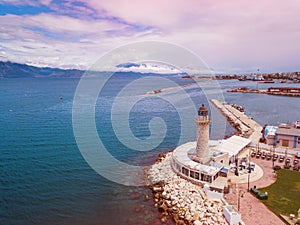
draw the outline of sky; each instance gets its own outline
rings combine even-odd
[[[39,0],[0,0],[0,61],[9,61],[39,66],[48,66],[52,67],[86,69],[94,63],[101,56],[115,48],[137,41],[163,41],[175,44],[188,49],[202,58],[211,69],[217,73],[244,73],[254,72],[259,68],[261,72],[271,72],[300,71],[300,1],[296,0],[279,1],[275,0],[246,1],[240,0],[215,1],[205,0],[172,0],[168,1],[162,0],[145,1],[141,0]]]

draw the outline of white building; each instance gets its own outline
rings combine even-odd
[[[278,126],[266,126],[264,129],[264,135],[266,142],[266,144],[275,146],[276,147],[280,146],[284,147],[293,148],[299,151],[300,147],[300,122],[298,121],[295,122],[291,124],[281,124],[277,127]]]
[[[208,111],[203,104],[198,111],[198,118],[196,119],[197,127],[197,141],[193,142],[189,142],[179,146],[173,151],[172,158],[172,167],[175,172],[182,177],[189,180],[194,183],[201,185],[208,183],[213,184],[211,189],[214,189],[213,186],[219,187],[220,186],[226,186],[223,181],[225,180],[217,177],[226,177],[229,168],[229,164],[235,160],[241,150],[243,150],[251,141],[251,140],[237,136],[233,136],[225,140],[214,141],[209,139],[209,126],[210,120],[208,115]]]

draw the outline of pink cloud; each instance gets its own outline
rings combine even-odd
[[[51,13],[20,17],[12,16],[2,17],[0,22],[2,30],[0,36],[6,37],[15,35],[18,39],[34,37],[40,42],[48,42],[52,41],[32,31],[23,28],[27,26],[34,26],[43,27],[51,32],[65,32],[71,35],[89,34],[77,42],[79,46],[88,44],[103,51],[107,51],[115,47],[132,41],[157,40],[172,42],[192,50],[205,60],[211,67],[219,69],[229,69],[233,67],[241,67],[246,69],[259,67],[263,67],[269,70],[292,69],[300,69],[298,61],[300,54],[300,31],[299,27],[300,21],[298,14],[300,10],[300,4],[299,0],[281,1],[262,0],[258,3],[237,0],[217,1],[192,0],[188,1],[173,0],[169,1],[147,1],[133,0],[121,1],[111,0],[107,1],[89,0],[81,0],[88,7],[74,6],[67,1],[63,4],[69,7],[59,10],[58,6],[50,5],[59,15]],[[69,41],[64,40],[64,49],[70,49],[75,47]],[[94,13],[102,19],[94,19],[85,15]],[[73,9],[78,11],[77,18],[70,17]]]

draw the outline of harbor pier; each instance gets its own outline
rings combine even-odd
[[[221,100],[212,99],[211,102],[216,108],[218,108],[231,124],[234,127],[238,130],[240,136],[250,139],[253,143],[258,143],[261,136],[261,132],[263,128],[263,127],[243,112],[240,111],[234,107],[229,104],[219,101]]]
[[[292,87],[271,87],[265,90],[254,89],[250,89],[245,87],[239,87],[241,88],[236,88],[228,90],[227,91],[227,92],[246,93],[264,94],[281,96],[296,97],[300,97],[300,88]]]

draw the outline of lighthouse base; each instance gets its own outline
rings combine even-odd
[[[191,155],[190,157],[193,161],[206,165],[208,165],[210,161],[210,158],[209,157],[203,158],[201,158],[196,155]]]

